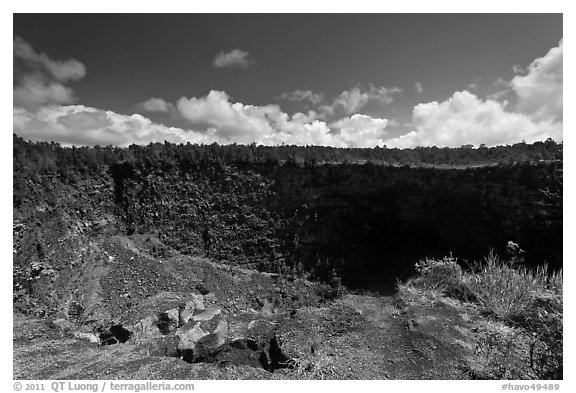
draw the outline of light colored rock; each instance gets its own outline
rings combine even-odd
[[[214,293],[211,292],[203,296],[204,300],[210,302],[216,302],[217,300],[217,299]]]
[[[180,313],[178,308],[174,308],[167,310],[165,313],[169,321],[176,327],[180,326],[179,325],[179,315]]]
[[[228,323],[225,321],[220,321],[218,325],[214,331],[200,338],[196,344],[194,352],[194,358],[196,359],[204,357],[218,352],[225,343],[228,336]]]
[[[208,321],[221,314],[221,310],[218,308],[213,307],[209,307],[208,309],[204,311],[199,314],[193,316],[192,319],[195,321]]]
[[[182,326],[186,325],[192,318],[195,310],[193,303],[189,304],[192,302],[187,302],[184,308],[180,311],[179,318],[179,325]]]
[[[202,311],[206,309],[204,303],[204,297],[200,294],[193,294],[192,297],[191,301],[193,301],[195,305],[195,309]]]
[[[151,316],[150,316],[136,323],[133,328],[132,331],[135,337],[139,339],[157,338],[162,336],[161,332],[157,325],[157,319]]]
[[[195,312],[199,311],[201,312],[206,309],[204,305],[203,296],[199,294],[193,294],[191,300],[187,301],[183,309],[180,310],[179,319],[180,326],[182,326],[189,322],[192,318]]]
[[[220,347],[225,344],[226,340],[228,336],[229,328],[228,323],[225,321],[220,321],[217,327],[214,332],[215,338],[214,342],[217,347]]]
[[[72,335],[76,338],[84,340],[97,344],[99,344],[100,340],[99,339],[95,334],[91,333],[80,332],[76,332]]]
[[[197,362],[205,357],[218,352],[226,342],[229,334],[228,324],[225,320],[220,320],[214,329],[215,321],[202,321],[196,322],[193,326],[191,323],[178,329],[175,335],[178,341],[177,347],[180,352],[185,354],[187,361]],[[212,326],[212,328],[207,327]]]
[[[201,323],[197,322],[193,327],[189,328],[186,326],[180,329],[176,332],[176,336],[179,340],[178,345],[178,349],[183,350],[190,350],[195,351],[198,341],[202,338],[210,334],[206,332],[201,328]]]

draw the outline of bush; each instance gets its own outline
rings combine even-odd
[[[476,296],[470,288],[468,276],[462,270],[456,259],[451,257],[444,257],[442,260],[428,259],[418,262],[415,266],[418,276],[412,283],[422,288],[441,292],[446,295],[464,301],[476,302]]]

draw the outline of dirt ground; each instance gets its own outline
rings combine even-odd
[[[149,351],[128,341],[119,345],[99,346],[53,328],[44,319],[14,313],[14,379],[363,379],[469,379],[489,369],[491,361],[499,361],[497,350],[492,347],[492,353],[483,347],[483,338],[490,329],[497,331],[504,328],[497,323],[486,320],[475,307],[442,297],[437,298],[407,290],[393,296],[381,297],[348,294],[338,300],[319,307],[304,306],[292,311],[289,318],[283,319],[275,333],[279,340],[282,352],[289,358],[288,367],[277,369],[271,372],[260,367],[227,361],[188,363],[176,357],[150,355]],[[516,368],[526,369],[526,364]]]

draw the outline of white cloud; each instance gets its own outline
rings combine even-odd
[[[139,114],[125,115],[81,105],[66,105],[75,102],[73,90],[64,83],[81,79],[85,74],[85,68],[78,60],[71,59],[63,61],[53,60],[43,53],[38,53],[22,39],[14,37],[14,86],[13,131],[25,139],[36,141],[53,141],[66,145],[108,145],[123,146],[167,141],[175,143],[255,143],[267,145],[291,144],[300,145],[316,145],[346,147],[371,146],[382,143],[387,123],[386,119],[374,119],[364,115],[357,115],[343,118],[328,125],[316,111],[311,110],[306,113],[296,113],[291,116],[283,112],[278,105],[253,106],[231,101],[228,95],[221,91],[212,91],[205,97],[181,98],[175,105],[160,98],[151,98],[137,105],[145,111],[173,113],[190,122],[193,130],[165,126]],[[354,111],[371,101],[389,103],[398,89],[377,88],[371,85],[366,92],[356,88],[341,93],[334,101],[335,113]],[[231,53],[220,53],[214,61],[217,67],[244,67],[252,63],[247,52],[234,49]],[[286,99],[305,99],[319,105],[324,96],[308,91],[295,91]]]
[[[517,72],[525,72],[525,75],[516,75],[510,82],[499,78],[494,84],[501,89],[490,95],[484,100],[467,91],[456,92],[451,98],[442,102],[433,102],[417,105],[413,111],[412,123],[413,131],[405,135],[385,141],[387,145],[392,147],[439,146],[457,147],[466,144],[478,145],[483,144],[490,146],[516,143],[523,140],[529,143],[550,138],[557,140],[563,140],[563,75],[563,44],[562,39],[557,47],[553,48],[544,56],[535,60],[526,68],[516,65],[512,68]],[[513,111],[508,109],[513,106],[507,99],[516,99],[516,104]]]
[[[416,81],[414,87],[415,91],[419,94],[422,94],[423,92],[423,88],[422,84],[418,81]]]
[[[326,122],[316,119],[316,113],[311,111],[306,115],[302,113],[297,113],[291,116],[281,111],[280,107],[276,105],[256,106],[230,102],[230,98],[225,92],[217,91],[211,91],[206,97],[181,98],[177,103],[177,108],[181,116],[196,126],[204,126],[211,133],[212,137],[225,143],[249,143],[254,142],[266,145],[290,144],[305,145],[316,145],[345,147],[360,146],[373,146],[375,141],[382,141],[382,131],[386,124],[386,119],[374,119],[370,123],[370,117],[361,115],[335,122],[328,126]],[[360,129],[365,125],[367,129]]]
[[[50,104],[65,104],[75,102],[75,97],[72,89],[64,85],[65,82],[81,80],[86,74],[85,66],[75,59],[61,60],[53,60],[43,53],[37,53],[30,44],[16,35],[13,42],[14,78],[13,101],[14,106],[32,108]]]
[[[370,84],[367,90],[359,87],[354,87],[348,90],[345,90],[335,97],[330,105],[322,105],[319,109],[320,117],[325,118],[332,116],[344,116],[356,113],[369,104],[374,103],[385,106],[390,104],[395,100],[395,95],[403,91],[396,87],[386,88],[388,87],[376,87]]]
[[[320,103],[324,100],[324,93],[316,93],[310,90],[293,90],[295,91],[282,93],[278,98],[278,99],[282,100],[299,102],[300,101],[308,101],[313,104],[316,105]]]
[[[36,141],[56,141],[66,146],[71,145],[104,145],[127,146],[131,144],[147,144],[151,142],[162,142],[167,141],[175,143],[212,143],[210,136],[206,134],[158,124],[143,116],[135,114],[129,116],[80,105],[72,105],[68,106],[46,106],[35,111],[22,108],[14,108],[13,117],[14,132],[25,139]]]
[[[196,98],[181,98],[176,105],[179,115],[191,123],[192,130],[166,126],[158,124],[139,114],[125,115],[81,105],[70,105],[64,106],[52,105],[34,109],[14,108],[13,117],[13,131],[25,139],[36,141],[55,141],[65,145],[107,145],[126,146],[132,144],[144,144],[167,141],[175,143],[217,143],[221,144],[236,143],[248,144],[254,142],[265,145],[315,145],[345,147],[372,147],[376,145],[383,145],[386,135],[387,120],[357,114],[328,124],[318,119],[315,112],[297,113],[291,116],[285,113],[276,105],[257,106],[233,103],[225,92],[211,91],[207,96]]]
[[[85,66],[77,60],[73,59],[63,60],[64,61],[51,59],[44,53],[39,53],[35,52],[31,45],[20,37],[15,35],[13,42],[13,52],[14,58],[24,60],[29,67],[34,67],[38,69],[42,69],[50,73],[52,77],[61,82],[81,80],[85,75],[86,71]]]
[[[36,75],[27,75],[20,80],[13,88],[13,105],[17,107],[39,107],[46,104],[67,104],[75,101],[75,97],[72,89],[57,82],[50,82]]]
[[[227,139],[231,142],[246,143],[250,143],[264,136],[273,132],[267,114],[278,111],[276,106],[257,107],[238,103],[230,104],[228,95],[224,92],[216,91],[211,91],[207,96],[198,98],[194,97],[188,99],[183,97],[177,101],[177,108],[181,116],[195,125],[207,125],[213,128],[220,137]]]
[[[387,137],[387,133],[385,129],[388,124],[387,119],[381,119],[359,114],[355,114],[350,117],[341,119],[329,125],[332,127],[339,130],[338,136],[347,147],[367,147],[382,146]]]
[[[527,114],[536,119],[550,119],[561,120],[563,117],[563,40],[561,40],[558,46],[550,49],[546,55],[533,61],[527,68],[526,75],[518,75],[513,78],[510,84],[512,88],[518,97],[517,104],[517,110]]]
[[[468,91],[455,92],[447,101],[439,103],[435,101],[417,105],[413,111],[413,124],[415,130],[405,135],[385,141],[388,147],[410,147],[421,146],[458,147],[465,144],[472,144],[477,146],[483,144],[490,146],[516,143],[524,140],[529,143],[550,137],[557,140],[562,138],[562,124],[548,120],[537,121],[531,118],[527,114],[507,112],[500,102],[488,99],[484,101]]]
[[[168,102],[161,98],[151,98],[147,100],[136,105],[148,112],[155,112],[170,113],[175,111],[175,108],[173,104]]]
[[[127,146],[131,144],[147,144],[152,142],[193,143],[256,143],[266,145],[292,144],[299,145],[315,145],[345,147],[370,147],[383,144],[387,121],[383,119],[375,119],[362,115],[357,115],[337,121],[329,126],[324,122],[316,119],[312,111],[307,115],[299,112],[291,116],[281,111],[278,106],[255,106],[238,103],[231,103],[225,92],[212,91],[205,97],[179,100],[177,106],[183,117],[195,124],[205,124],[201,131],[164,126],[138,114],[124,115],[81,105],[55,106],[45,106],[36,110],[21,108],[14,108],[13,117],[13,128],[15,133],[27,140],[40,141],[55,141],[64,145],[104,145]]]
[[[234,49],[226,53],[223,51],[219,52],[213,60],[213,65],[218,68],[247,68],[256,63],[251,58],[249,53],[240,49]]]

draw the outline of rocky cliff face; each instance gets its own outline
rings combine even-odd
[[[524,164],[463,170],[450,170],[382,167],[370,165],[314,166],[301,167],[286,165],[278,168],[257,164],[243,170],[231,164],[186,172],[179,169],[154,173],[143,168],[133,169],[123,164],[114,168],[115,189],[119,190],[117,202],[123,207],[128,231],[145,232],[158,229],[161,238],[182,252],[193,255],[204,252],[203,231],[210,230],[210,251],[214,257],[236,264],[244,264],[277,271],[298,266],[310,271],[324,261],[342,271],[360,269],[398,273],[409,271],[410,263],[426,256],[442,256],[450,253],[467,260],[479,260],[491,248],[502,251],[509,239],[519,243],[526,251],[525,258],[529,264],[536,265],[545,261],[553,267],[561,267],[561,198],[552,202],[545,193],[552,190],[561,196],[561,174],[559,164]]]

